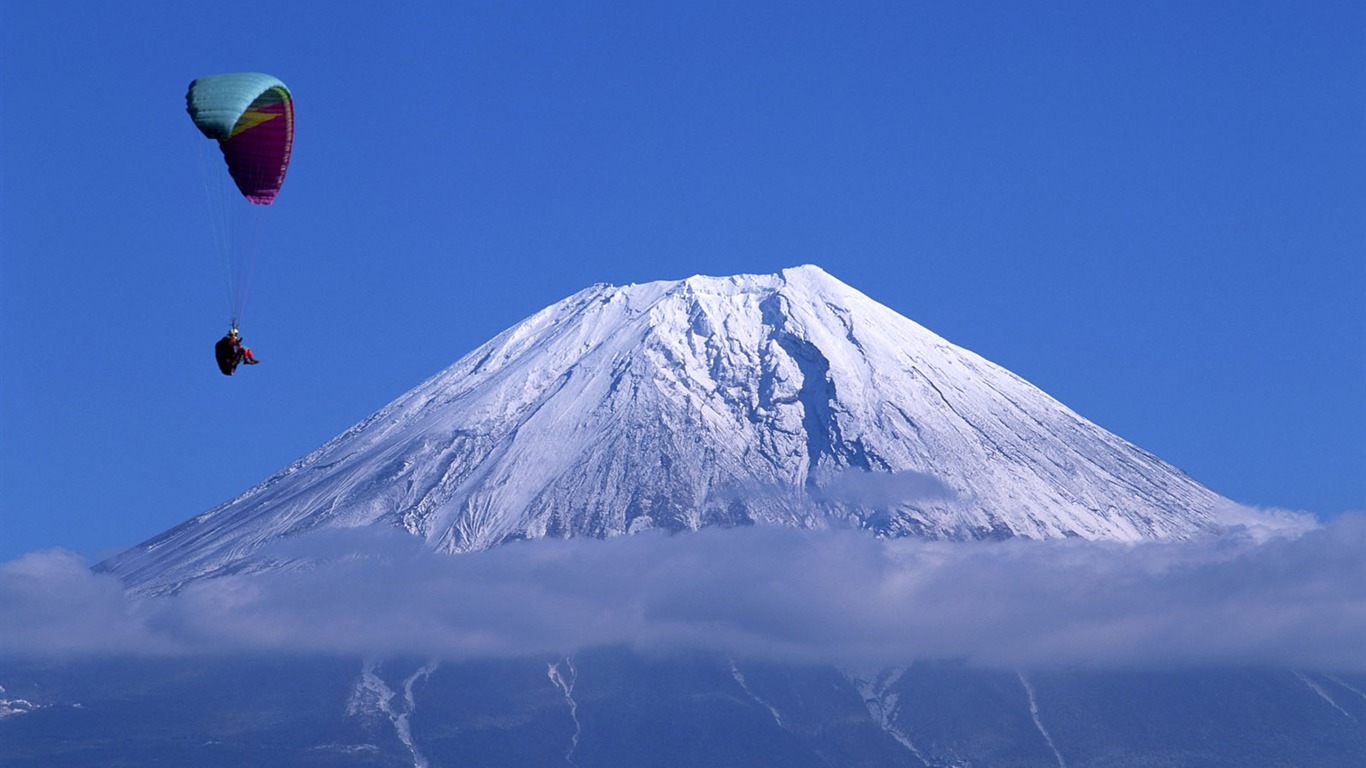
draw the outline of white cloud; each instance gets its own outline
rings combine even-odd
[[[122,584],[114,577],[93,575],[83,558],[60,549],[29,554],[0,565],[0,653],[49,656],[83,655],[108,649],[122,651],[136,648],[142,652],[155,653],[171,651],[177,641],[148,632],[138,612],[140,602],[125,597]]]
[[[954,498],[954,491],[933,475],[908,470],[893,472],[877,472],[853,470],[844,470],[831,475],[815,493],[818,501],[836,502],[866,508],[895,507],[927,500],[948,499]]]
[[[1281,537],[1294,537],[1318,528],[1320,524],[1313,515],[1305,513],[1273,508],[1258,508],[1229,502],[1215,509],[1215,520],[1231,532],[1238,532],[1262,542]]]
[[[196,584],[175,596],[139,599],[125,596],[113,578],[92,573],[71,553],[40,552],[0,566],[0,654],[21,655],[189,653],[234,650],[357,653],[416,653],[450,657],[560,653],[597,645],[624,644],[641,649],[702,648],[737,654],[850,664],[896,664],[924,658],[961,658],[988,665],[1264,664],[1361,670],[1366,662],[1366,515],[1345,515],[1328,525],[1293,536],[1232,535],[1191,542],[1128,545],[1079,541],[946,543],[913,540],[879,541],[858,532],[751,528],[669,536],[657,532],[608,540],[538,540],[455,557],[417,551],[407,537],[368,530],[322,534],[285,543],[266,555],[322,563],[306,570],[227,577]]]

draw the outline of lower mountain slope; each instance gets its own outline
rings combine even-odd
[[[1238,668],[1110,671],[998,671],[945,663],[922,663],[865,676],[822,665],[785,665],[690,654],[668,656],[603,649],[565,657],[445,662],[332,658],[129,659],[119,663],[21,664],[0,660],[0,697],[27,697],[29,712],[0,717],[0,766],[192,765],[197,766],[581,766],[782,766],[949,768],[966,765],[1029,768],[1139,766],[1344,768],[1363,765],[1366,677]]]

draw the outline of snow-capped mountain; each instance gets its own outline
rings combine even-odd
[[[855,526],[883,535],[958,539],[1015,536],[1132,540],[1190,536],[1210,528],[1222,498],[1155,457],[1096,426],[1014,374],[948,342],[811,265],[771,274],[589,287],[512,327],[352,428],[245,493],[103,564],[138,590],[163,591],[197,578],[255,568],[251,555],[268,542],[323,527],[387,526],[406,530],[439,551],[465,552],[521,538],[620,535],[655,528],[682,531],[713,525]]]

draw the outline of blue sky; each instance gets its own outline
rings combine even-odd
[[[244,491],[532,312],[588,285],[748,272],[812,263],[951,340],[1015,371],[1076,410],[1241,503],[1311,511],[1325,519],[1366,506],[1366,7],[1359,2],[1121,3],[865,3],[852,10],[825,3],[386,3],[98,4],[55,0],[0,6],[0,561],[57,545],[94,558],[132,545]],[[201,139],[183,110],[185,86],[198,75],[265,70],[291,85],[298,124],[291,171],[268,222],[243,333],[266,363],[228,380],[214,369],[209,348],[226,327],[222,276],[202,201]]]

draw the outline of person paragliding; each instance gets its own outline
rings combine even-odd
[[[251,349],[244,345],[238,329],[233,328],[215,344],[216,359],[221,372],[225,375],[232,376],[239,364],[254,365],[260,362],[254,355]]]
[[[288,169],[294,133],[294,112],[292,95],[284,83],[270,75],[259,73],[236,73],[201,77],[191,82],[186,97],[187,110],[196,127],[207,138],[216,141],[236,189],[211,202],[217,227],[219,219],[253,218],[248,210],[263,211],[275,201]],[[222,374],[232,375],[238,365],[258,363],[250,349],[243,346],[237,329],[249,293],[255,250],[261,238],[258,232],[238,232],[227,225],[218,233],[228,280],[230,332],[215,344],[215,355]],[[212,173],[216,181],[222,178],[221,166]]]

